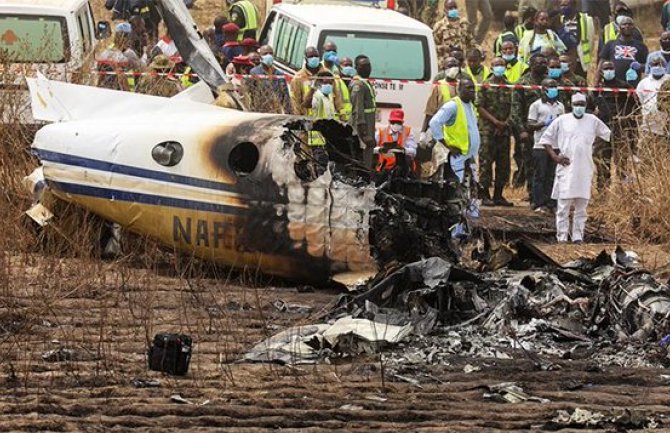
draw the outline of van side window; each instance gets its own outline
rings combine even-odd
[[[266,19],[266,23],[260,36],[259,41],[259,45],[266,45],[270,44],[270,39],[272,36],[273,30],[276,24],[275,20],[277,15],[276,11],[272,11]]]
[[[83,53],[88,53],[91,48],[91,33],[90,28],[89,15],[87,5],[85,5],[78,11],[76,16],[78,27],[82,42]]]
[[[308,36],[308,28],[300,23],[282,16],[277,23],[277,34],[275,52],[275,57],[280,61],[286,64],[293,69],[301,69]]]

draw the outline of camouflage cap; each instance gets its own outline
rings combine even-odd
[[[164,54],[160,54],[155,56],[149,66],[151,69],[160,70],[172,69],[176,64],[171,60]]]

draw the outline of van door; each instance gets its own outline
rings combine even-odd
[[[293,74],[303,66],[304,55],[304,51],[307,45],[309,33],[309,27],[305,24],[284,15],[279,15],[276,24],[273,24],[275,37],[274,38],[274,55],[278,62],[277,67]]]

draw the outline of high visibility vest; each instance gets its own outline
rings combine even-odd
[[[606,44],[611,41],[616,40],[618,36],[618,31],[614,22],[611,22],[606,25],[605,26],[603,30],[603,38],[604,44]]]
[[[455,86],[445,80],[447,79],[444,79],[439,81],[440,92],[442,99],[442,104],[446,103],[452,99],[451,90],[451,89],[455,87]]]
[[[514,32],[518,40],[520,41],[524,35],[526,31],[528,31],[523,24],[520,24],[516,26]]]
[[[363,79],[359,76],[355,75],[352,79],[357,80],[363,82],[369,90],[369,91],[371,95],[372,103],[372,107],[366,108],[364,109],[364,113],[376,113],[376,94],[373,87],[372,86],[368,81]]]
[[[459,149],[463,155],[466,155],[469,150],[469,142],[468,121],[463,103],[459,97],[454,97],[453,100],[457,106],[457,112],[455,121],[453,125],[445,125],[443,128],[445,142],[451,147]]]
[[[325,146],[326,141],[322,134],[318,131],[309,131],[308,136],[308,146]],[[328,117],[326,114],[325,106],[323,104],[319,104],[316,111],[312,108],[307,109],[307,115],[315,120],[323,119],[327,119]],[[303,94],[307,94],[310,90],[310,86],[309,82],[305,82],[307,83],[303,83]],[[333,97],[332,92],[328,97],[332,105],[333,101]]]
[[[258,12],[256,8],[253,3],[248,0],[241,0],[233,4],[238,7],[242,10],[244,17],[245,23],[244,27],[240,28],[238,32],[238,41],[243,41],[245,31],[252,30],[257,30],[259,22]]]
[[[512,66],[507,65],[506,70],[504,75],[509,83],[512,84],[518,82],[523,74],[529,67],[527,64],[521,61],[517,60],[516,64]]]
[[[591,41],[589,37],[589,17],[586,13],[580,12],[579,15],[579,36],[582,60],[583,63],[587,65],[591,64],[592,58]],[[564,18],[561,14],[561,21],[563,22]]]
[[[508,36],[513,36],[518,37],[516,34],[516,30],[514,31],[515,32],[507,30],[509,31],[505,31],[499,35],[496,39],[494,43],[494,52],[496,57],[500,57],[501,53],[501,47],[505,37]]]
[[[482,74],[481,79],[478,79],[476,75],[474,74],[469,66],[467,66],[466,69],[466,74],[473,80],[475,84],[478,84],[482,82],[487,79],[490,74],[490,69],[486,66],[482,66],[482,71],[481,69],[480,74]],[[478,86],[476,90],[479,90]]]
[[[192,69],[190,66],[187,66],[184,71],[180,78],[180,82],[183,88],[185,89],[193,85],[192,80],[191,82],[190,76]]]
[[[376,171],[380,172],[383,170],[392,170],[397,164],[395,155],[391,154],[386,154],[379,151],[377,160]],[[379,138],[377,144],[377,148],[383,148],[386,144],[394,142],[390,133],[389,132],[389,127],[385,128],[380,128],[378,131]],[[411,128],[405,125],[403,129],[398,135],[397,142],[398,147],[404,148],[404,143],[405,137],[408,137],[411,132]]]
[[[128,88],[130,92],[134,92],[135,90],[136,82],[135,75],[135,71],[132,69],[128,67],[124,68],[123,67],[123,71],[126,75],[126,81],[128,85]],[[111,43],[108,47],[110,49],[114,49],[116,44],[112,43]]]
[[[342,106],[339,113],[340,118],[343,122],[347,122],[350,120],[352,112],[352,106],[350,98],[350,93],[347,85],[345,81],[341,78],[335,76],[335,83],[340,94],[342,99]]]

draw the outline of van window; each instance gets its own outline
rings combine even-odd
[[[283,63],[294,69],[301,69],[304,57],[304,51],[306,47],[308,35],[308,27],[281,15],[277,23],[277,38],[275,44],[275,57]]]
[[[92,46],[91,24],[90,20],[89,7],[87,3],[86,5],[81,8],[77,14],[77,19],[79,28],[81,33],[81,37],[83,42],[84,53],[88,53]]]
[[[69,41],[65,17],[0,14],[0,57],[6,57],[10,62],[19,63],[65,63],[69,57]]]
[[[272,35],[277,14],[277,11],[271,11],[267,18],[261,34],[259,40],[259,45],[266,45],[270,44],[270,39]]]
[[[398,34],[349,31],[323,31],[319,38],[319,46],[323,46],[325,40],[332,41],[338,46],[338,57],[349,57],[353,59],[363,53],[369,57],[372,65],[372,77],[382,79],[430,80],[430,59],[427,39],[423,36]]]

